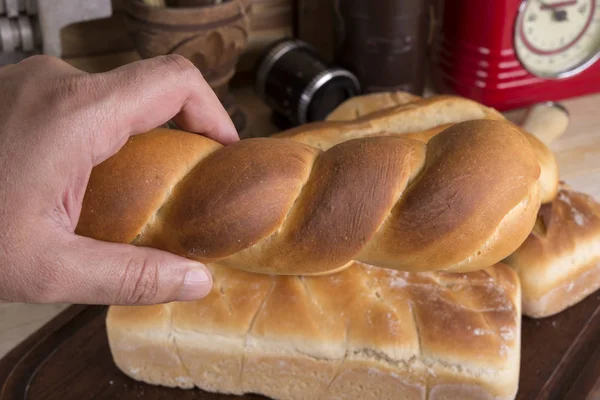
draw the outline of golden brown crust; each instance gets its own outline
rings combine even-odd
[[[158,129],[145,134],[132,137],[119,152],[117,157],[111,157],[95,169],[90,177],[77,228],[77,233],[84,236],[91,236],[99,240],[129,243],[133,241],[149,220],[165,202],[174,186],[178,182],[203,158],[223,146],[201,136],[172,130]]]
[[[282,224],[308,178],[319,151],[311,147],[284,140],[272,140],[265,138],[255,138],[224,147],[200,162],[174,189],[155,220],[143,232],[139,242],[207,262],[221,259],[254,245],[261,239],[272,235]]]
[[[352,260],[380,228],[409,182],[421,168],[425,150],[421,142],[399,141],[394,138],[381,138],[381,140],[358,139],[335,146],[318,158],[299,198],[276,236],[227,260],[227,265],[234,264],[244,269],[252,268],[256,270],[267,267],[279,274],[278,266],[294,263],[303,274],[317,274],[330,270],[333,265],[341,266]],[[319,253],[319,257],[315,258],[314,253]]]
[[[253,272],[288,275],[316,275],[338,271],[353,259],[394,269],[471,271],[494,264],[510,254],[529,235],[539,204],[539,166],[532,146],[518,128],[476,103],[449,96],[419,100],[396,109],[383,110],[357,122],[324,122],[330,126],[322,131],[319,124],[308,125],[297,135],[289,132],[276,138],[247,139],[225,147],[191,134],[160,129],[134,138],[119,153],[94,169],[85,197],[77,233],[99,239],[155,247],[203,262],[216,262]],[[411,130],[424,124],[413,122],[414,117],[431,125],[409,136],[352,138],[358,134],[339,134],[361,126],[360,135],[374,133],[377,127]],[[313,142],[314,137],[334,139],[333,130],[345,139],[332,146]],[[172,134],[176,145],[164,144]],[[468,120],[477,116],[492,116],[488,119]],[[158,155],[164,147],[169,158]]]
[[[323,130],[318,136],[299,128],[286,131],[279,135],[298,140],[319,148],[324,149],[342,141],[358,137],[383,135],[387,136],[404,135],[426,142],[438,133],[458,122],[474,119],[506,120],[503,115],[493,109],[467,99],[453,96],[434,96],[426,99],[401,92],[383,92],[350,98],[335,109],[328,117],[328,121],[341,121],[352,122],[355,126],[342,132],[329,125],[320,125]],[[517,126],[513,125],[523,133],[533,147],[541,167],[540,186],[540,198],[542,203],[550,202],[557,194],[559,181],[558,166],[554,154],[540,139]],[[369,126],[365,126],[365,121],[369,121]]]
[[[577,303],[591,293],[600,288],[600,204],[590,196],[572,190],[565,185],[561,187],[556,198],[550,203],[541,206],[535,228],[518,250],[506,259],[506,263],[513,267],[518,273],[523,285],[523,313],[532,317],[546,317],[557,313]]]
[[[487,396],[500,399],[512,399],[516,393],[519,371],[521,303],[519,281],[513,270],[502,264],[467,274],[435,273],[406,273],[356,263],[338,274],[316,277],[269,276],[244,272],[212,264],[215,284],[209,296],[199,301],[144,307],[111,307],[107,320],[109,340],[114,359],[121,370],[135,379],[159,385],[187,387],[194,385],[207,390],[225,393],[258,393],[277,399],[354,399],[439,398],[451,394]]]

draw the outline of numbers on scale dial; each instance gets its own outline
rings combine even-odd
[[[557,77],[569,75],[578,72],[595,56],[600,49],[600,0],[526,0],[522,7],[516,21],[515,40],[515,48],[517,56],[525,68],[533,74],[545,77]]]

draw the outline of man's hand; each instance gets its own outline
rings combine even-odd
[[[104,304],[148,304],[202,298],[210,291],[212,280],[208,271],[203,265],[165,252],[123,244],[106,243],[75,235],[83,197],[92,168],[117,152],[130,136],[148,131],[173,119],[182,129],[205,135],[224,144],[239,140],[235,128],[216,96],[195,67],[180,56],[166,56],[134,63],[103,74],[88,74],[74,68],[59,59],[45,56],[36,56],[0,69],[0,300],[41,303],[60,302]]]

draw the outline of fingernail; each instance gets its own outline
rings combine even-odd
[[[177,300],[180,301],[187,301],[200,299],[208,295],[212,287],[212,280],[208,270],[201,268],[194,268],[187,271],[184,280],[183,288]]]

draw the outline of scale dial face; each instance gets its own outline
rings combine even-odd
[[[519,12],[516,22],[515,37],[515,48],[517,56],[525,68],[534,75],[550,78],[558,78],[571,76],[580,72],[595,61],[600,49],[600,3],[596,0],[524,0]]]

